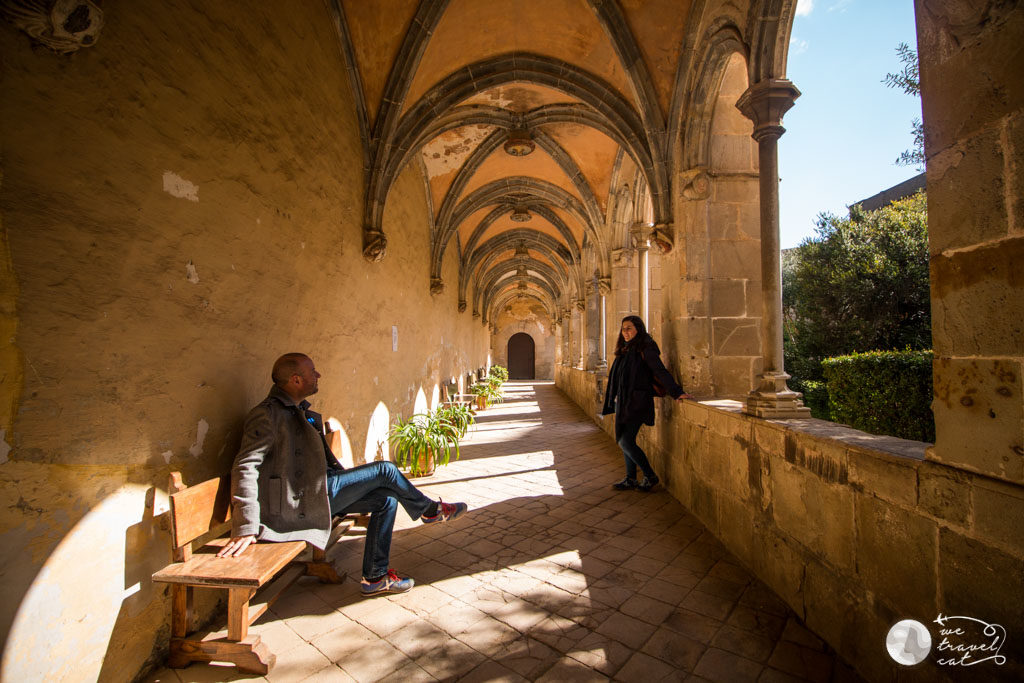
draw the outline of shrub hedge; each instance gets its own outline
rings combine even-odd
[[[905,351],[878,351],[828,358],[821,362],[828,389],[828,407],[831,419],[874,434],[883,434],[921,441],[935,442],[935,426],[931,406],[933,394],[932,377],[932,351],[909,350]]]

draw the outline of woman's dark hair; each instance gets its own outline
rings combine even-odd
[[[619,356],[626,352],[629,348],[636,348],[642,345],[649,336],[643,321],[639,316],[631,315],[622,318],[622,323],[631,322],[638,332],[631,341],[627,344],[621,332],[621,323],[614,353],[615,356]]]

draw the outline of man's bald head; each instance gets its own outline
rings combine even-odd
[[[293,352],[284,354],[275,361],[272,371],[272,381],[280,387],[284,388],[293,375],[302,373],[305,362],[311,360],[306,354]]]

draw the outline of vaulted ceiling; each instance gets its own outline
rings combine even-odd
[[[412,163],[423,176],[432,215],[431,292],[457,285],[460,308],[490,318],[497,306],[528,305],[554,319],[566,301],[579,298],[586,282],[609,275],[609,237],[606,227],[613,191],[623,183],[634,188],[633,215],[652,224],[671,226],[673,155],[687,128],[700,129],[701,100],[716,76],[702,73],[724,68],[701,54],[738,52],[748,59],[751,79],[779,75],[786,56],[777,47],[787,41],[794,0],[754,0],[750,3],[696,0],[329,0],[348,62],[362,128],[367,179],[364,225],[364,255],[372,260],[384,257],[387,241],[381,227],[389,190],[399,173]],[[445,283],[440,275],[443,258],[453,248],[460,259],[459,283]],[[594,263],[584,273],[583,254],[592,253]]]

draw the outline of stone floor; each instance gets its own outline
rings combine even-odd
[[[622,477],[621,454],[616,444],[549,382],[511,382],[505,386],[506,402],[484,411],[462,447],[462,459],[417,482],[430,496],[469,503],[470,513],[450,524],[427,526],[411,522],[401,509],[393,538],[392,566],[418,583],[409,594],[363,599],[355,582],[327,586],[305,579],[290,589],[253,628],[277,655],[277,664],[266,678],[271,681],[591,681],[854,681],[859,680],[769,589],[746,572],[694,517],[666,493],[613,492],[608,485]],[[257,678],[239,675],[231,668],[197,663],[184,670],[158,670],[148,681],[224,681]],[[332,556],[337,566],[358,579],[363,539],[343,539]]]

